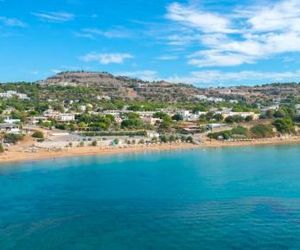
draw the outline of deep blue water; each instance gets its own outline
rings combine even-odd
[[[260,147],[217,149],[175,152],[149,153],[144,154],[64,159],[8,165],[0,168],[0,249],[39,249],[131,249],[275,249],[300,249],[300,146],[282,146],[280,147]]]

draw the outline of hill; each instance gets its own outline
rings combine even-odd
[[[197,100],[197,96],[203,94],[203,90],[191,85],[169,83],[164,81],[152,82],[144,81],[124,76],[117,76],[104,72],[99,72],[70,71],[66,72],[63,72],[39,82],[40,84],[50,86],[54,85],[63,86],[74,86],[89,87],[94,89],[103,95],[112,98],[133,99],[153,101],[173,102],[186,101],[193,101]]]

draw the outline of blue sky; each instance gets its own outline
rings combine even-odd
[[[42,79],[61,71],[75,70],[107,71],[115,74],[132,76],[148,80],[158,80],[163,79],[174,82],[184,82],[202,86],[222,86],[238,84],[250,84],[292,81],[300,81],[300,0],[261,0],[257,1],[243,0],[238,1],[230,0],[217,1],[209,0],[174,1],[168,0],[112,0],[108,1],[94,0],[0,0],[0,81],[32,81]]]

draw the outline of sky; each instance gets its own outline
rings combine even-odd
[[[300,0],[181,0],[175,1],[169,0],[31,0],[0,0],[0,82],[42,80],[61,71],[73,70],[102,71],[149,80],[163,80],[193,84],[201,87],[212,86],[250,85],[277,82],[300,82]]]

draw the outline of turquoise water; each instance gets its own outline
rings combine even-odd
[[[156,153],[98,157],[86,157],[7,165],[0,169],[0,249],[40,249],[168,249],[295,249],[300,249],[300,146],[283,146],[279,147],[238,148]]]

